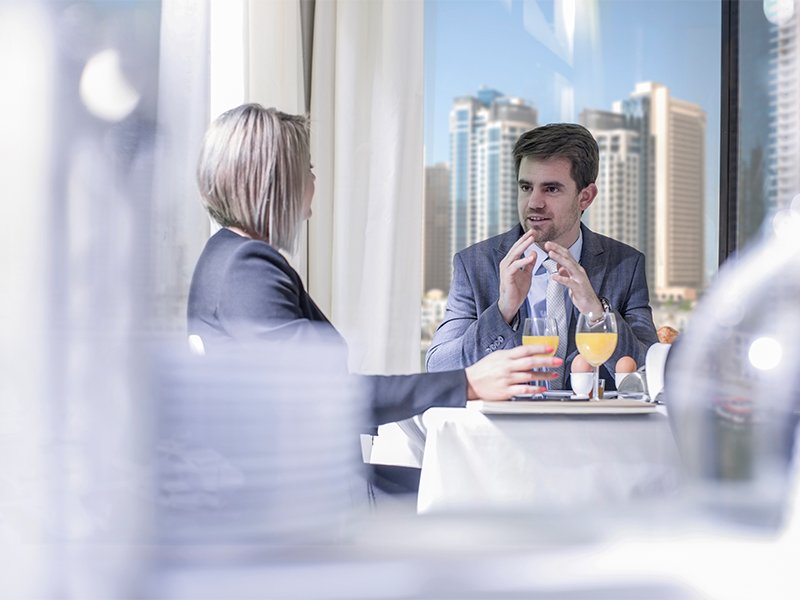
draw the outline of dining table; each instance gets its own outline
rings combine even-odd
[[[679,492],[682,478],[681,460],[668,415],[664,407],[645,402],[614,400],[592,402],[549,401],[545,402],[469,402],[465,408],[431,408],[424,413],[421,420],[426,434],[417,506],[418,514],[470,511],[537,511],[582,509],[663,499]]]

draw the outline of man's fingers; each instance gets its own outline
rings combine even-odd
[[[512,262],[507,266],[511,271],[522,270],[529,265],[534,263],[536,261],[537,255],[533,253],[527,257],[523,257]]]
[[[557,262],[560,266],[575,265],[579,264],[577,260],[572,255],[568,249],[563,246],[548,241],[545,245],[545,250],[548,254],[548,256]]]
[[[555,242],[549,241],[544,244],[543,248],[546,252],[567,253],[569,252],[566,247]]]
[[[569,288],[573,288],[579,284],[571,277],[554,274],[551,275],[551,279],[562,285]]]
[[[533,242],[533,234],[532,230],[529,230],[514,243],[500,264],[511,262],[521,255]]]
[[[514,244],[513,243],[509,253],[527,242],[532,239],[533,235],[533,230],[527,230]]]
[[[553,253],[552,251],[549,255],[558,265],[558,270],[560,271],[565,270],[570,273],[574,272],[580,268],[580,264],[567,252],[565,256],[561,254],[557,254],[554,256],[550,256],[555,253]]]
[[[532,240],[532,232],[528,231],[515,242],[511,247],[507,253],[505,258],[507,259],[515,257],[522,253],[527,246]]]

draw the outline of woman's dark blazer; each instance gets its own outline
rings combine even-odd
[[[300,277],[281,254],[267,243],[241,236],[227,229],[221,229],[208,240],[194,271],[188,301],[188,333],[201,336],[206,349],[232,341],[270,340],[295,340],[299,343],[306,343],[318,335],[321,329],[342,339],[305,290]],[[466,404],[466,378],[463,370],[438,373],[386,376],[363,376],[370,388],[372,426],[409,418],[435,406],[460,407]]]

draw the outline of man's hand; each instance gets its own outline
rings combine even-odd
[[[556,378],[556,373],[537,373],[534,377],[532,368],[559,367],[563,362],[562,358],[548,356],[553,349],[538,345],[525,345],[493,352],[465,370],[467,379],[467,400],[506,400],[516,395],[528,395],[540,392],[545,388],[530,385],[530,381],[534,378],[538,380]]]
[[[603,312],[603,306],[593,288],[584,269],[572,256],[566,248],[554,242],[546,242],[544,248],[548,253],[549,257],[556,261],[559,266],[557,273],[553,274],[552,279],[568,288],[570,297],[575,307],[583,314],[593,313],[597,314]]]
[[[526,257],[522,256],[524,252],[533,242],[533,232],[529,230],[512,246],[507,254],[499,264],[499,292],[498,307],[505,321],[510,324],[527,296],[531,285],[531,265],[535,263],[537,256],[533,253]]]

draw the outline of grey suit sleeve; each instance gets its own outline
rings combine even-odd
[[[453,279],[448,297],[444,319],[435,333],[430,347],[426,355],[426,369],[431,372],[463,368],[471,365],[495,350],[517,346],[515,330],[504,320],[495,301],[478,316],[476,307],[475,294],[460,254],[454,256]]]
[[[612,306],[617,317],[618,329],[618,342],[617,347],[612,357],[605,365],[609,372],[614,373],[616,361],[623,356],[632,356],[640,366],[644,364],[647,351],[651,345],[658,341],[652,315],[652,310],[649,303],[649,295],[645,272],[644,256],[640,253],[636,259],[635,266],[626,298],[617,306]]]

